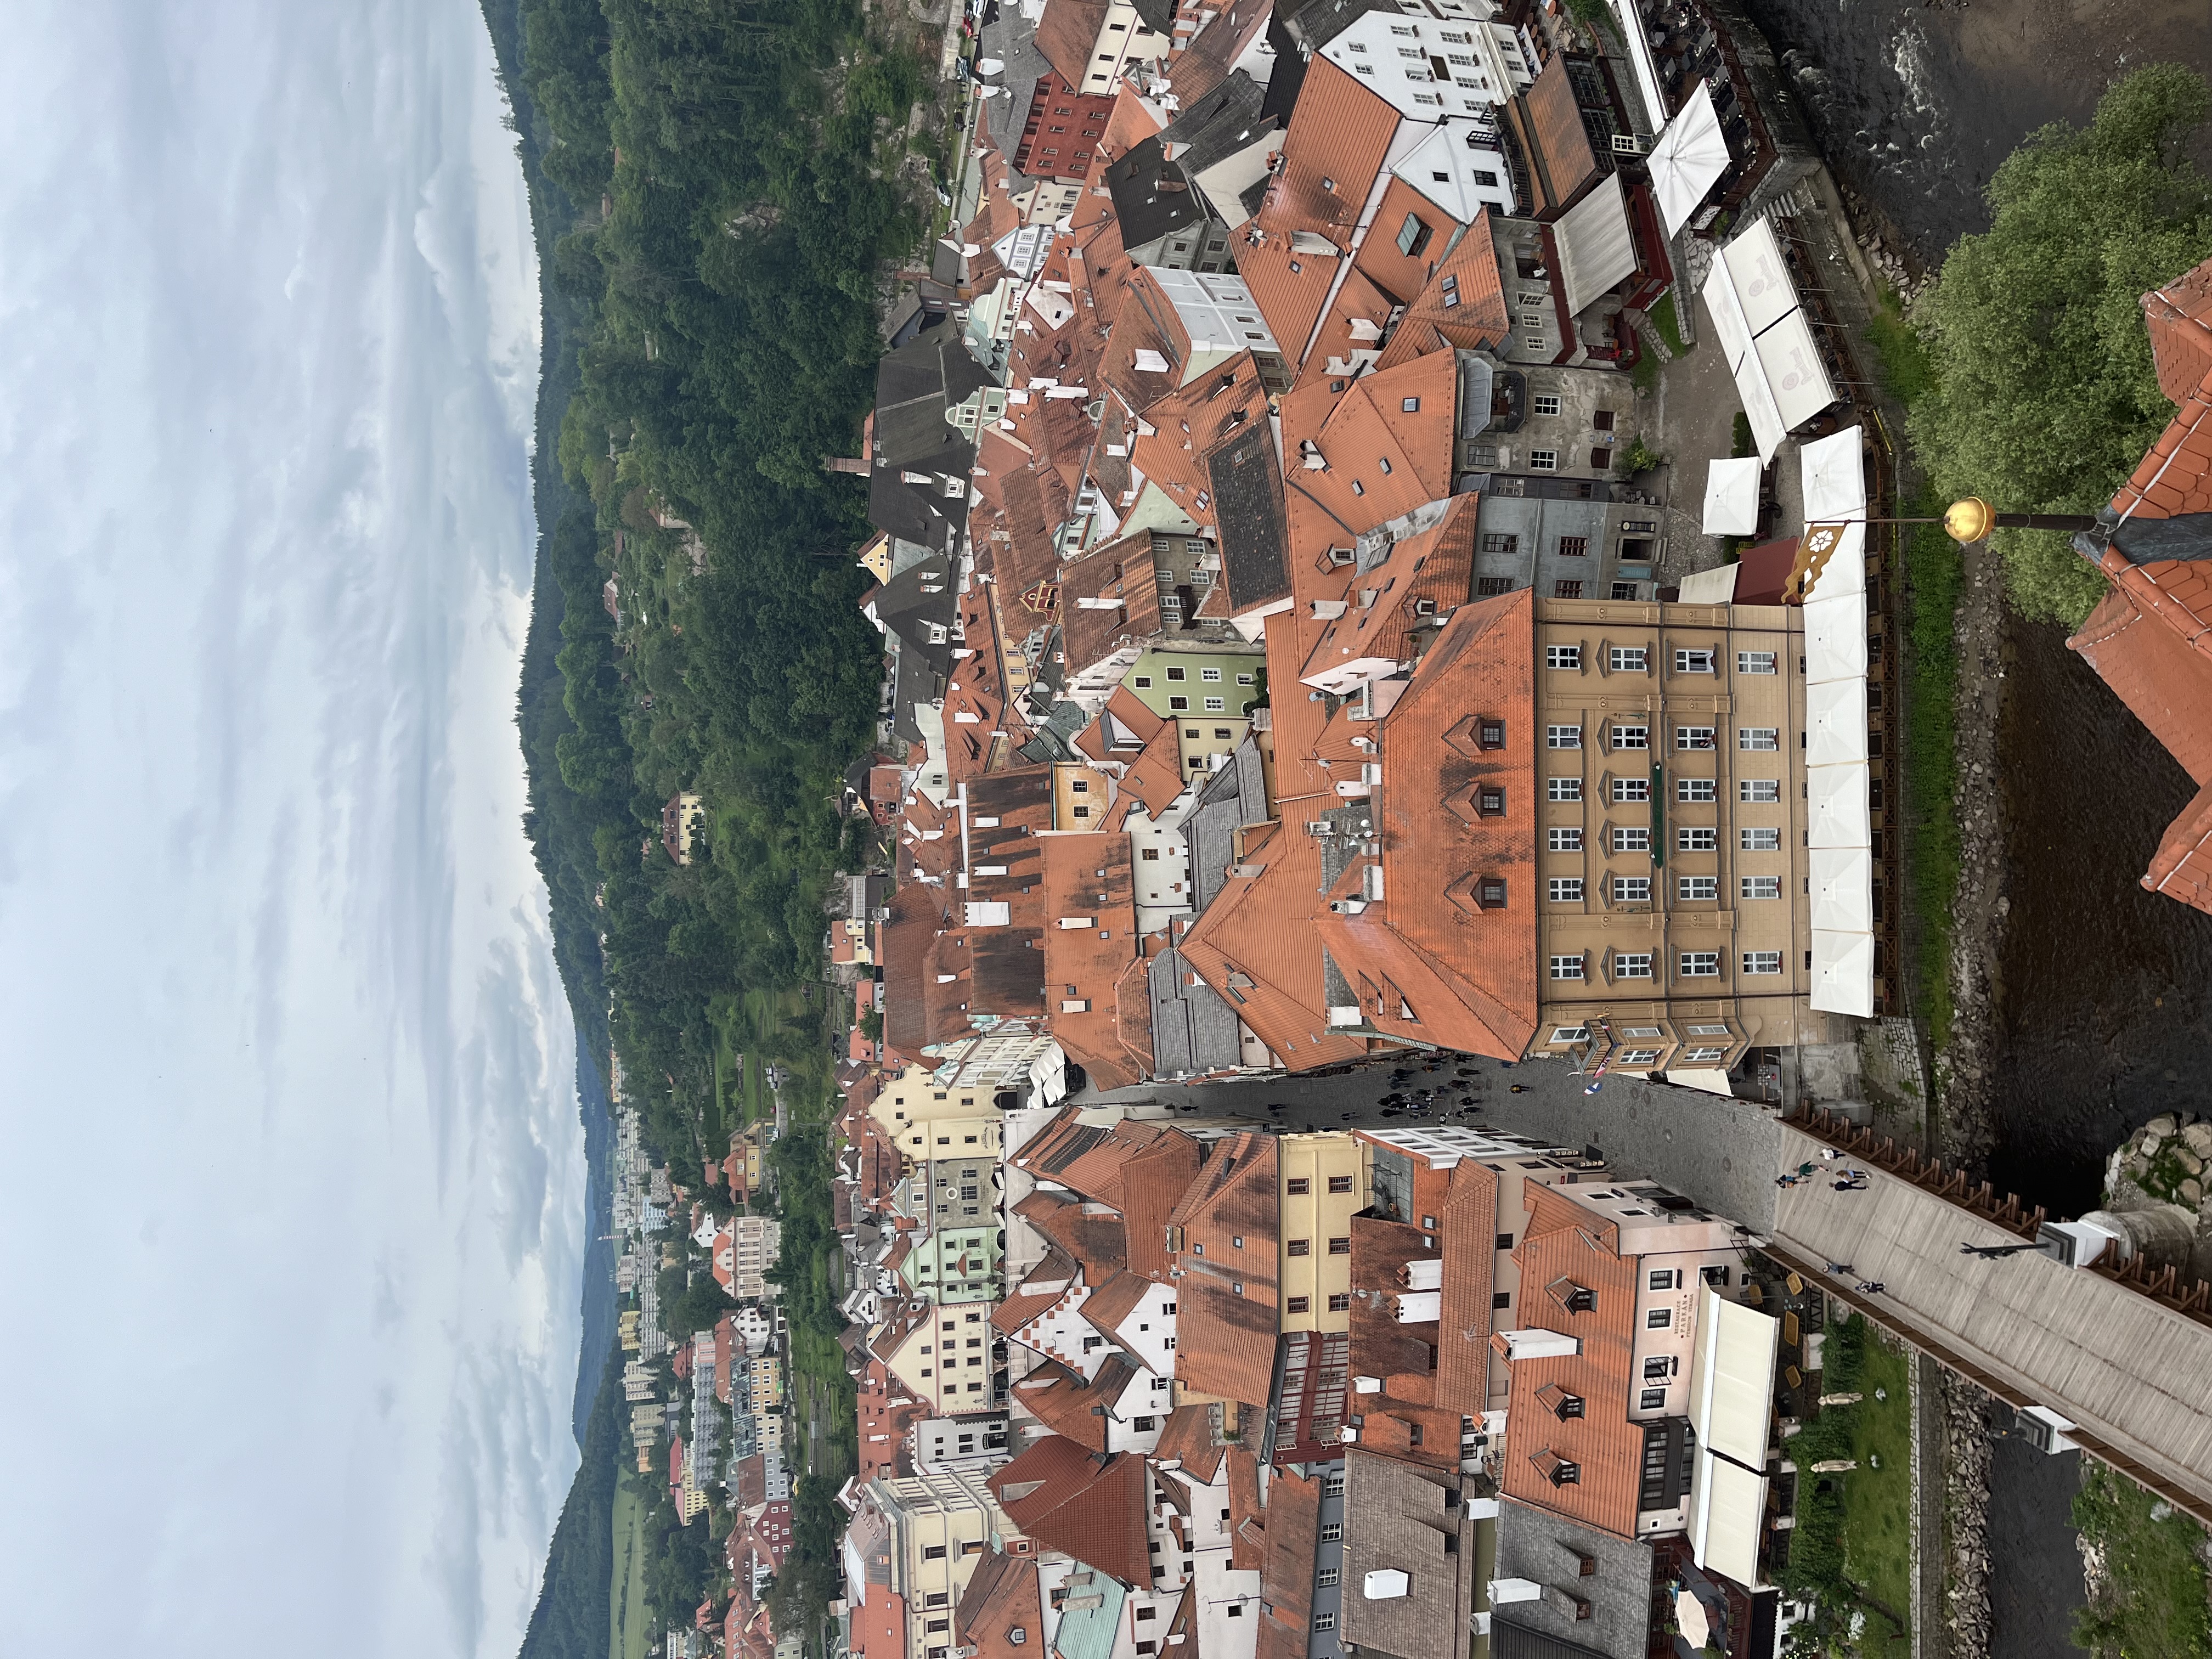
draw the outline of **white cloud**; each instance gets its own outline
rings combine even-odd
[[[88,0],[21,18],[0,73],[0,1028],[11,1175],[0,1318],[36,1338],[1,1382],[0,1620],[26,1652],[75,1643],[85,1629],[166,1656],[276,1651],[306,1639],[331,1655],[512,1654],[576,1455],[568,1425],[586,1218],[570,1030],[520,821],[525,796],[513,714],[532,551],[526,471],[538,315],[526,208],[476,8],[466,0],[398,0],[362,15],[274,0],[183,9]]]

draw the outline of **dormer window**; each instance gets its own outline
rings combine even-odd
[[[1550,1283],[1547,1288],[1547,1293],[1556,1304],[1570,1314],[1577,1314],[1593,1311],[1595,1308],[1595,1291],[1590,1288],[1581,1285],[1564,1275]]]
[[[1562,1458],[1548,1448],[1532,1457],[1531,1461],[1542,1476],[1556,1487],[1579,1483],[1579,1466],[1574,1462]]]
[[[1555,1382],[1547,1384],[1536,1392],[1535,1398],[1538,1403],[1560,1420],[1580,1419],[1585,1415],[1585,1402],[1583,1397],[1571,1393]]]

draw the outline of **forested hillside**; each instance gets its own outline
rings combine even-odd
[[[871,739],[882,668],[878,639],[855,607],[866,581],[849,560],[864,532],[861,484],[820,468],[824,455],[852,453],[872,388],[881,270],[921,234],[899,187],[903,122],[921,82],[905,43],[873,38],[853,1],[520,0],[508,15],[522,46],[518,112],[539,190],[549,328],[540,509],[547,536],[523,714],[535,787],[532,830],[556,905],[572,995],[611,993],[614,1035],[652,1146],[681,1166],[708,1151],[701,1115],[713,1097],[717,1022],[742,990],[796,983],[817,966],[824,882],[841,854],[836,803],[844,770]],[[658,847],[662,805],[680,790],[697,793],[704,809],[690,862],[680,867]]]
[[[554,1533],[541,1592],[520,1650],[520,1659],[604,1659],[608,1642],[612,1553],[612,1505],[618,1479],[623,1395],[619,1382],[621,1351],[610,1351],[584,1441],[581,1463]]]

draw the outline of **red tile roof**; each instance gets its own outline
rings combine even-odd
[[[1042,1614],[1037,1564],[1035,1558],[988,1552],[978,1562],[958,1601],[955,1621],[963,1644],[975,1649],[975,1659],[1033,1659],[1042,1640]]]
[[[1152,1456],[1163,1467],[1175,1462],[1193,1473],[1200,1481],[1211,1485],[1220,1466],[1225,1448],[1219,1437],[1219,1408],[1207,1404],[1192,1403],[1177,1407],[1169,1413]]]
[[[1126,834],[1060,834],[1043,839],[1047,918],[1042,936],[1047,1006],[1054,1038],[1100,1088],[1121,1088],[1135,1083],[1150,1067],[1139,1062],[1150,1053],[1149,996],[1123,1009],[1118,983],[1129,963],[1141,956],[1132,884],[1132,849]],[[1085,923],[1078,928],[1061,925],[1075,919]]]
[[[1054,70],[1070,87],[1080,88],[1090,69],[1093,50],[1109,9],[1109,0],[1048,0],[1036,23],[1034,43]]]
[[[1290,484],[1318,501],[1337,522],[1359,533],[1451,493],[1457,365],[1451,354],[1437,353],[1356,380],[1310,435],[1326,466],[1310,467],[1304,447],[1314,392],[1302,388],[1285,399],[1285,458]]]
[[[2169,400],[2180,404],[2212,372],[2212,260],[2209,260],[2142,299],[2160,390]]]
[[[1423,635],[1471,598],[1479,498],[1470,492],[1454,497],[1443,519],[1428,531],[1397,541],[1383,561],[1370,572],[1353,575],[1349,590],[1354,607],[1325,625],[1304,668],[1304,676],[1317,675],[1340,663],[1365,659],[1412,659],[1417,635]]]
[[[1522,1053],[1534,1033],[1537,1006],[1533,604],[1528,589],[1462,608],[1439,636],[1381,728],[1383,898],[1358,913],[1316,911],[1314,927],[1360,996],[1369,1021],[1383,1030],[1446,1047],[1509,1058]],[[1478,885],[1487,878],[1506,882],[1505,904],[1484,908]],[[1484,750],[1479,727],[1488,718],[1504,725],[1505,748]],[[1504,811],[1485,815],[1479,795],[1484,787],[1503,789]]]
[[[1122,1271],[1127,1257],[1124,1223],[1119,1214],[1105,1207],[1042,1188],[1017,1202],[1013,1210],[1083,1269],[1085,1284],[1097,1287]]]
[[[1151,1479],[1143,1455],[1129,1453],[1099,1455],[1056,1435],[1045,1439],[992,1474],[988,1483],[1015,1524],[1044,1547],[1059,1550],[1132,1586],[1149,1588],[1152,1581],[1146,1530]]]
[[[1124,1161],[1121,1193],[1130,1272],[1164,1282],[1171,1262],[1165,1244],[1167,1221],[1197,1174],[1204,1154],[1200,1143],[1180,1129],[1170,1129]]]
[[[1297,231],[1316,232],[1349,250],[1367,198],[1382,170],[1401,118],[1395,110],[1353,76],[1323,57],[1310,61],[1285,136],[1281,161],[1256,218],[1263,232],[1286,235]],[[1290,351],[1296,347],[1279,334],[1277,339]]]
[[[1509,1498],[1623,1538],[1633,1538],[1640,1489],[1643,1429],[1628,1419],[1638,1289],[1636,1264],[1619,1258],[1615,1228],[1598,1237],[1587,1213],[1547,1188],[1535,1189],[1529,1226],[1516,1255],[1522,1285],[1541,1287],[1565,1279],[1595,1293],[1593,1308],[1571,1314],[1550,1295],[1525,1293],[1520,1297],[1519,1325],[1565,1333],[1580,1339],[1580,1353],[1512,1362],[1509,1417],[1515,1429],[1504,1463],[1501,1489]],[[1561,1419],[1536,1397],[1552,1384],[1585,1402],[1583,1416]],[[1576,1465],[1579,1479],[1555,1486],[1546,1473],[1559,1460]]]
[[[1402,316],[1377,362],[1379,368],[1392,368],[1416,356],[1452,349],[1494,349],[1510,331],[1490,216],[1486,215],[1468,229],[1456,246],[1439,261],[1431,276]]]
[[[2133,565],[2116,546],[2106,548],[2100,564],[2113,588],[2069,641],[2201,786],[2212,782],[2212,561],[2173,559]],[[2154,520],[2212,511],[2212,333],[2203,319],[2212,308],[2212,261],[2206,262],[2144,301],[2162,386],[2171,394],[2203,358],[2201,375],[2179,399],[2176,416],[2110,507],[2124,521]],[[2212,912],[2212,808],[2202,793],[2169,829],[2142,881],[2147,888]]]
[[[1100,1455],[1107,1449],[1106,1418],[1091,1408],[1110,1404],[1103,1390],[1087,1385],[1080,1376],[1054,1360],[1047,1360],[1012,1388],[1012,1402],[1055,1433]]]

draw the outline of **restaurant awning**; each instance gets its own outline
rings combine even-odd
[[[1756,533],[1763,465],[1756,457],[1718,459],[1710,461],[1703,515],[1702,529],[1708,535],[1746,536]]]
[[[1690,1540],[1697,1565],[1751,1588],[1759,1584],[1759,1547],[1765,1523],[1767,1462],[1781,1328],[1778,1319],[1720,1295],[1711,1285],[1701,1287],[1688,1409],[1697,1449],[1691,1492]]]
[[[1810,319],[1803,313],[1779,242],[1766,219],[1754,222],[1713,259],[1703,292],[1764,461],[1771,461],[1784,434],[1836,402],[1838,393],[1813,337]]]
[[[1612,173],[1557,221],[1553,228],[1561,265],[1561,277],[1568,314],[1576,316],[1636,270],[1638,264],[1625,196],[1618,173]]]
[[[1665,126],[1645,161],[1666,230],[1671,238],[1690,222],[1711,188],[1730,166],[1731,159],[1707,85],[1700,79],[1691,95]]]
[[[1807,844],[1814,849],[1867,848],[1871,846],[1868,775],[1863,768],[1832,766],[1810,769],[1808,775],[1808,819]]]

